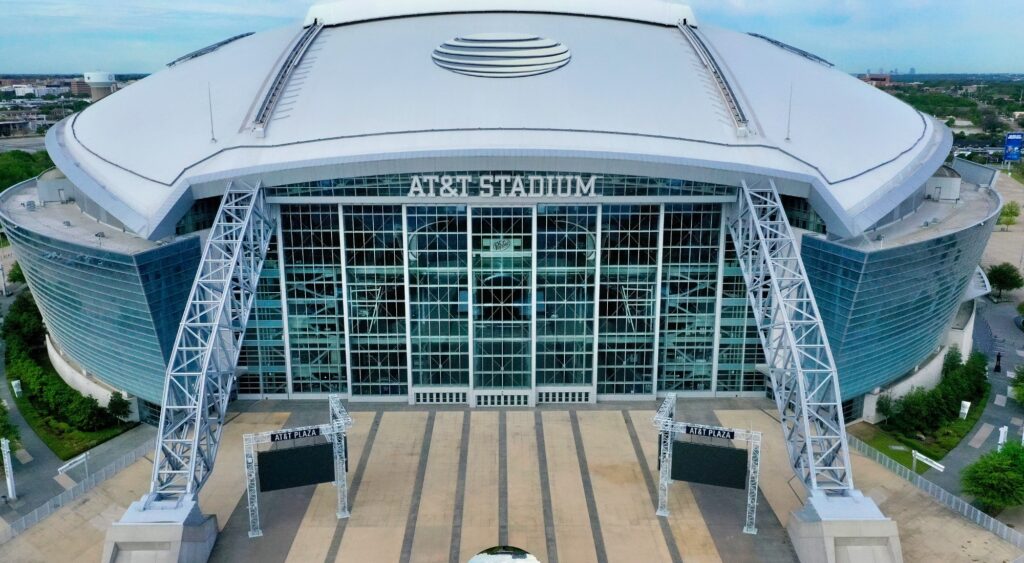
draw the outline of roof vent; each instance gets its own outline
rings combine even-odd
[[[435,49],[432,55],[434,62],[440,67],[465,75],[484,77],[521,77],[543,74],[560,68],[569,62],[571,55],[568,47],[556,41],[542,38],[534,35],[510,33],[485,33],[463,36],[447,41]]]

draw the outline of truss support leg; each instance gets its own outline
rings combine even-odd
[[[658,501],[657,515],[665,517],[670,515],[668,495],[671,482],[672,452],[672,448],[675,438],[675,433],[668,429],[674,419],[675,409],[675,403],[674,396],[670,396],[671,401],[667,398],[660,409],[670,423],[659,432],[659,472]]]
[[[246,478],[247,480],[247,493],[249,524],[249,531],[248,536],[251,538],[259,537],[263,535],[260,525],[260,520],[258,498],[258,463],[255,452],[255,445],[251,434],[245,434],[243,443]]]
[[[748,472],[747,495],[747,504],[744,533],[753,535],[757,535],[756,520],[756,513],[758,492],[761,442],[759,435],[756,439],[752,440],[748,450]]]
[[[791,229],[774,182],[770,179],[749,185],[744,181],[729,225],[767,362],[791,468],[809,493],[804,508],[792,513],[786,528],[800,561],[860,561],[862,550],[871,546],[876,561],[902,562],[896,524],[884,516],[873,501],[854,487],[837,371],[821,317]],[[756,496],[756,488],[747,492]]]
[[[671,480],[672,451],[673,437],[673,432],[663,431],[659,433],[660,439],[660,450],[659,459],[660,463],[659,476],[659,493],[657,515],[666,517],[670,515],[670,511],[668,507],[668,497]]]
[[[340,395],[331,395],[329,398],[331,418],[330,422],[336,428],[331,438],[333,446],[334,461],[335,483],[337,498],[337,519],[348,518],[350,514],[348,491],[347,468],[348,463],[347,456],[347,429],[350,422],[341,403]]]

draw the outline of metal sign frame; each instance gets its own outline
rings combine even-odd
[[[248,534],[251,539],[263,535],[260,525],[258,498],[259,493],[258,476],[258,462],[256,454],[256,446],[275,442],[275,436],[279,436],[283,433],[301,433],[312,430],[318,433],[312,436],[297,436],[293,439],[320,436],[326,437],[333,446],[334,470],[337,499],[337,510],[336,515],[338,519],[347,518],[350,514],[348,498],[348,483],[346,469],[346,450],[347,430],[353,425],[353,421],[342,404],[340,395],[333,394],[328,397],[330,412],[330,422],[326,424],[307,426],[256,433],[244,434],[243,439],[244,460],[247,484],[247,497],[250,529]]]
[[[653,426],[659,430],[659,463],[660,461],[657,516],[670,516],[668,505],[668,491],[671,483],[672,445],[677,434],[686,434],[710,437],[718,435],[731,435],[733,440],[740,440],[748,443],[747,498],[745,521],[743,533],[757,535],[756,514],[760,461],[760,454],[762,433],[757,431],[675,421],[676,395],[672,393],[667,395],[653,418]]]

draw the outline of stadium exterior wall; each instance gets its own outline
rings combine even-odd
[[[593,196],[552,198],[409,197],[410,173],[299,181],[265,188],[279,225],[261,278],[240,364],[239,394],[243,397],[316,397],[333,392],[348,393],[354,401],[472,402],[475,394],[529,396],[535,401],[647,398],[669,391],[692,396],[736,396],[763,393],[764,380],[755,367],[763,360],[740,273],[723,220],[736,189],[722,184],[614,174],[599,176]],[[57,347],[93,376],[150,402],[159,403],[165,364],[200,255],[199,236],[188,236],[144,252],[120,254],[35,233],[0,214]],[[992,220],[931,240],[868,253],[814,236],[805,236],[801,250],[836,356],[844,397],[847,401],[904,376],[939,346],[990,233]],[[519,238],[519,246],[503,259],[484,247],[503,237]],[[550,246],[556,238],[577,236],[584,254]],[[512,298],[514,305],[503,309],[480,301]],[[506,260],[514,275],[509,278],[495,260]]]
[[[983,221],[962,230],[920,242],[881,250],[863,251],[813,235],[805,235],[802,241],[801,253],[826,329],[839,373],[842,396],[847,399],[860,396],[910,373],[946,342],[946,334],[961,304],[963,295],[978,265],[995,223],[994,213]]]
[[[114,388],[158,404],[162,395],[165,366],[200,257],[199,236],[190,236],[147,251],[129,255],[84,244],[76,244],[30,230],[13,222],[7,214],[0,212],[0,223],[12,244],[15,256],[25,275],[53,343],[91,375]],[[34,186],[34,179],[6,190],[0,200]]]

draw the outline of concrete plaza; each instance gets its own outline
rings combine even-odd
[[[787,464],[779,428],[772,414],[773,404],[765,400],[688,400],[679,402],[678,419],[757,429],[765,431],[757,536],[743,535],[744,491],[681,483],[671,485],[671,517],[656,518],[656,434],[650,423],[656,405],[653,401],[590,406],[492,410],[463,408],[349,405],[355,422],[349,439],[351,519],[335,519],[335,494],[331,483],[260,494],[263,538],[249,539],[241,445],[241,434],[326,421],[326,402],[239,402],[226,429],[215,472],[200,495],[203,511],[217,515],[221,531],[212,559],[216,561],[411,561],[464,562],[484,548],[506,543],[528,550],[544,562],[639,561],[795,561],[784,527],[789,512],[800,505],[802,493]],[[899,522],[906,561],[1009,561],[1021,554],[1016,549],[953,514],[873,462],[854,455],[857,485]],[[148,489],[152,462],[145,458],[0,548],[2,561],[98,561],[109,524]]]

